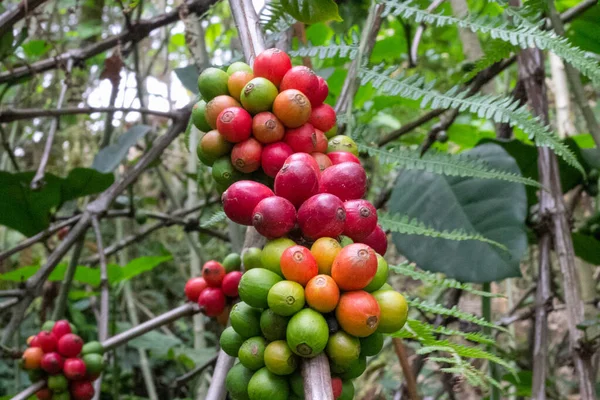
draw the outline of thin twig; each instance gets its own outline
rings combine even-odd
[[[11,148],[7,136],[6,138],[6,133],[3,127],[0,124],[0,138],[2,142],[2,145],[12,163],[15,170],[15,171],[20,172],[20,168],[17,162],[16,157]]]
[[[0,263],[6,259],[12,255],[29,247],[51,236],[63,228],[69,226],[74,225],[81,217],[81,215],[76,215],[68,219],[52,225],[45,230],[25,240],[18,245],[10,249],[0,253]]]
[[[170,386],[175,388],[191,379],[192,379],[202,372],[207,368],[215,364],[218,358],[218,354],[212,357],[203,364],[198,366],[184,374],[174,379]]]
[[[415,32],[411,46],[409,55],[413,66],[416,66],[418,59],[418,48],[423,34],[426,28],[426,23],[421,23],[417,28]],[[427,7],[426,11],[430,13],[436,10],[445,0],[435,0]]]
[[[11,30],[14,25],[19,21],[27,16],[27,14],[33,12],[35,8],[36,8],[48,0],[22,0],[19,4],[11,8],[0,15],[0,36]]]
[[[595,381],[591,364],[591,356],[582,349],[580,341],[584,334],[577,327],[584,319],[584,306],[581,298],[580,285],[578,278],[568,213],[563,198],[557,156],[548,148],[538,148],[538,166],[540,181],[548,190],[540,191],[539,197],[541,221],[544,225],[539,235],[540,247],[544,246],[549,253],[551,243],[553,243],[561,273],[565,301],[567,308],[567,321],[571,354],[579,377],[579,387],[581,398],[587,400],[595,399]],[[534,114],[548,125],[548,102],[544,77],[545,73],[543,52],[539,49],[525,49],[519,55],[519,75],[524,84],[528,100]],[[537,312],[539,317],[544,317],[544,310],[540,303],[544,301],[549,283],[538,281]],[[534,381],[537,385],[538,392],[533,394],[544,397],[545,365],[537,365],[540,370],[537,379],[534,372]],[[541,354],[535,361],[546,364],[546,354]],[[541,268],[540,278],[548,274]],[[542,254],[540,258],[550,257]],[[550,266],[539,265],[545,269]],[[540,336],[540,341],[545,338]],[[540,351],[544,351],[543,345]]]
[[[45,170],[48,163],[58,125],[59,120],[56,118],[52,120],[49,128],[44,149],[40,163],[35,175],[30,185],[33,190],[41,188],[43,180],[45,176]],[[73,60],[69,58],[65,71],[65,76],[62,83],[62,87],[58,99],[56,108],[61,109],[63,103],[70,83]]]
[[[408,362],[408,358],[405,347],[401,338],[392,338],[392,342],[397,356],[401,366],[410,400],[419,400],[420,398],[418,394],[417,386],[415,377],[411,368]]]
[[[75,244],[71,258],[63,279],[55,305],[52,317],[53,320],[57,320],[62,319],[65,311],[69,292],[83,246],[85,233]]]
[[[118,112],[147,114],[172,119],[178,117],[178,113],[161,111],[144,108],[118,107],[67,107],[59,109],[14,109],[10,108],[0,111],[0,122],[10,122],[18,120],[29,119],[43,117],[55,117],[67,115]]]
[[[107,262],[105,256],[101,230],[98,218],[99,217],[95,216],[92,219],[92,224],[97,244],[98,253],[100,260],[100,288],[101,292],[100,297],[100,317],[98,325],[98,338],[100,342],[105,341],[108,337],[109,311],[110,307],[108,275],[107,270]],[[95,392],[94,399],[99,399],[101,390],[102,374],[94,383]]]
[[[353,60],[351,64],[343,86],[334,108],[336,112],[340,115],[347,113],[352,108],[352,104],[358,85],[357,79],[359,71],[364,59],[368,60],[375,45],[377,36],[382,23],[382,14],[385,8],[382,4],[374,4],[371,7],[365,24],[365,28],[361,37],[359,51],[357,57]]]

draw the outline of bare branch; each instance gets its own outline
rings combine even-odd
[[[409,395],[409,400],[419,400],[420,398],[418,394],[417,386],[415,377],[408,361],[408,356],[405,347],[401,338],[392,338],[393,346],[400,363],[406,384]]]
[[[179,21],[179,6],[169,12],[147,20],[143,20],[132,24],[132,28],[126,30],[121,33],[80,49],[73,49],[57,56],[40,61],[34,63],[26,66],[18,67],[6,72],[0,73],[0,84],[9,82],[60,67],[65,64],[70,59],[74,60],[74,65],[79,66],[85,60],[102,53],[120,44],[124,46],[130,43],[136,43],[147,37],[152,31],[161,27]],[[218,0],[188,0],[186,4],[190,12],[200,15],[204,14]]]
[[[0,15],[0,36],[4,35],[4,34],[12,29],[13,25],[25,17],[29,13],[42,4],[48,0],[22,0],[18,5],[6,11]]]
[[[6,259],[12,255],[37,243],[46,239],[65,227],[73,225],[81,218],[81,215],[76,215],[68,219],[52,225],[45,230],[25,240],[18,245],[13,248],[0,253],[0,263]]]
[[[418,61],[418,48],[423,34],[426,28],[425,23],[421,23],[417,28],[414,35],[412,43],[410,49],[410,58],[412,61],[413,65],[416,65]],[[445,0],[435,0],[427,7],[426,11],[430,13],[436,10]]]
[[[160,221],[154,224],[145,227],[137,233],[128,236],[104,249],[104,255],[108,257],[116,253],[122,249],[134,243],[138,242],[153,232],[161,228],[175,224],[180,220],[184,226],[187,222],[177,219],[188,214],[194,213],[204,206],[216,203],[219,200],[212,200],[207,203],[201,203],[194,207],[187,209],[180,210],[171,214],[169,218],[160,219]],[[82,261],[82,264],[87,265],[95,265],[101,260],[98,254]],[[213,231],[203,228],[198,227],[197,231],[204,231],[209,234],[213,233]],[[149,213],[148,216],[153,218],[152,213]]]
[[[544,230],[538,236],[540,250],[544,249],[549,253],[551,244],[553,243],[561,273],[565,301],[567,308],[567,321],[571,354],[578,374],[581,399],[595,399],[594,373],[591,364],[591,356],[582,351],[580,342],[584,333],[577,327],[584,319],[584,306],[582,301],[569,220],[569,212],[566,208],[563,198],[557,156],[548,148],[538,148],[538,166],[540,181],[543,186],[550,189],[539,192],[540,215]],[[519,55],[519,75],[524,84],[528,100],[534,114],[548,125],[548,102],[544,77],[545,73],[543,52],[539,49],[525,49]],[[540,258],[540,269],[538,281],[536,301],[536,322],[539,317],[543,321],[546,317],[543,302],[549,291],[549,263],[541,264],[542,260],[549,259],[549,254],[542,254]],[[546,353],[538,355],[537,361],[544,365],[538,365],[540,372],[534,371],[534,382],[538,398],[545,399]],[[548,333],[539,332],[536,344],[543,351],[546,344],[542,342]]]
[[[161,117],[173,119],[178,117],[177,112],[167,112],[142,108],[114,107],[66,107],[68,108],[56,109],[7,109],[3,111],[0,111],[0,122],[11,122],[17,120],[29,119],[43,117],[57,117],[67,115],[85,114],[114,112],[135,113],[155,115]]]
[[[43,180],[45,176],[45,170],[49,160],[56,131],[58,127],[58,118],[52,119],[52,121],[48,132],[43,154],[38,168],[34,177],[29,186],[34,190],[40,189],[43,184]],[[57,103],[57,109],[61,109],[70,82],[73,60],[71,59],[67,61],[67,66],[65,72],[65,76],[62,83],[62,86]]]
[[[315,357],[310,359],[304,359],[301,364],[301,371],[304,383],[304,391],[306,399],[333,400],[333,396],[329,364],[327,357],[324,353],[322,353]]]
[[[20,168],[17,162],[15,155],[12,150],[4,129],[1,125],[0,127],[0,140],[2,141],[2,145],[4,149],[7,153],[12,163],[15,170],[15,171],[20,172]]]
[[[84,235],[82,235],[81,239],[75,244],[71,258],[63,279],[53,313],[52,319],[56,321],[63,317],[66,306],[71,285],[83,246],[84,242]]]
[[[170,386],[173,388],[177,387],[191,379],[192,379],[202,372],[207,368],[215,364],[218,358],[218,354],[211,358],[203,364],[198,366],[184,374],[174,379]]]
[[[358,86],[357,77],[364,58],[368,60],[375,45],[376,40],[382,21],[382,14],[385,7],[381,4],[373,4],[370,9],[365,29],[361,38],[358,56],[352,61],[345,81],[335,106],[336,113],[343,114],[352,109],[352,104]]]

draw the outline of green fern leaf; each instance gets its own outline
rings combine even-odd
[[[579,170],[585,177],[585,171],[574,154],[548,127],[541,124],[539,118],[533,118],[525,106],[519,107],[518,102],[511,98],[487,95],[476,95],[468,97],[468,92],[464,91],[460,92],[457,86],[444,93],[432,89],[433,83],[425,83],[424,79],[416,75],[397,79],[391,78],[388,73],[381,73],[377,70],[361,69],[359,74],[363,85],[370,82],[374,88],[391,95],[397,95],[414,100],[421,100],[421,107],[434,109],[441,108],[452,108],[461,111],[467,111],[482,118],[490,119],[498,123],[508,123],[521,129],[535,139],[536,145],[551,148],[559,156],[563,158],[566,162]]]
[[[512,26],[502,18],[496,19],[481,17],[473,17],[461,18],[431,13],[408,2],[402,2],[398,0],[379,0],[385,7],[384,15],[392,15],[414,20],[419,23],[425,23],[442,27],[452,25],[469,29],[474,32],[487,33],[494,39],[500,39],[525,49],[530,48],[534,46],[542,50],[548,49],[566,61],[570,63],[581,72],[587,76],[595,83],[600,85],[600,69],[598,63],[592,59],[587,57],[584,51],[571,45],[567,39],[559,36],[552,32],[542,30],[537,26],[530,24],[522,24],[517,27]],[[519,15],[513,9],[514,14]]]
[[[460,282],[453,279],[445,278],[440,278],[439,275],[427,271],[417,270],[415,266],[407,262],[401,264],[389,267],[394,271],[403,275],[408,276],[413,279],[428,283],[434,286],[439,287],[452,288],[462,290],[479,296],[492,298],[505,297],[505,296],[475,289],[472,285]]]
[[[270,1],[267,1],[259,13],[259,20],[265,32],[277,32],[282,31],[282,26],[289,26],[290,23],[293,23],[293,19],[287,12],[279,0],[274,0]]]
[[[461,80],[463,83],[471,80],[480,72],[510,56],[510,54],[515,51],[516,47],[509,43],[499,40],[491,40],[486,45],[484,52],[484,56],[476,61],[473,66],[465,76]]]
[[[487,238],[479,233],[469,233],[461,229],[450,231],[439,231],[431,227],[426,226],[423,222],[405,215],[384,213],[380,213],[378,220],[383,229],[404,234],[426,236],[436,238],[441,238],[449,240],[460,241],[472,240],[484,242],[495,246],[503,250],[508,252],[508,249],[502,244]]]
[[[209,218],[200,225],[203,228],[208,228],[226,220],[226,215],[224,211],[218,211],[214,213],[209,217]]]
[[[493,346],[496,346],[496,340],[488,335],[478,332],[465,332],[451,329],[443,326],[435,327],[428,323],[413,319],[408,319],[407,324],[410,328],[410,330],[417,333],[418,337],[424,340],[436,340],[434,334],[438,334],[448,336],[459,336],[476,343]]]
[[[505,328],[494,324],[474,315],[460,311],[456,306],[449,309],[441,305],[426,303],[419,299],[407,299],[407,303],[411,306],[419,309],[425,312],[452,317],[479,325],[485,327],[487,327],[505,332],[509,331]]]
[[[325,59],[337,57],[353,60],[358,55],[358,44],[354,43],[350,44],[340,43],[342,44],[335,44],[327,46],[318,46],[302,47],[296,50],[291,50],[287,53],[292,56],[307,57],[317,57],[320,59]]]
[[[542,188],[539,182],[516,174],[494,169],[484,162],[475,158],[471,158],[461,155],[453,155],[445,153],[428,152],[422,158],[418,151],[402,148],[395,148],[391,150],[382,149],[364,145],[359,143],[358,146],[360,151],[368,153],[371,157],[378,157],[380,162],[384,164],[393,164],[408,170],[421,170],[437,174],[449,176],[470,177],[484,179],[497,179]]]

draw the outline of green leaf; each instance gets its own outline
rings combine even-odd
[[[585,50],[599,54],[600,54],[600,5],[596,5],[577,17],[574,21],[571,22],[567,32],[567,37],[576,45]]]
[[[51,46],[44,40],[31,40],[21,45],[26,56],[30,58],[37,58],[43,55],[50,50]]]
[[[82,168],[77,168],[72,170],[66,178],[61,178],[49,173],[45,174],[44,180],[45,184],[40,190],[33,191],[30,187],[30,183],[36,173],[32,172],[12,173],[0,171],[0,186],[4,193],[0,198],[0,224],[16,230],[27,236],[31,236],[47,228],[50,222],[50,215],[66,202],[82,196],[99,193],[103,191],[113,183],[114,177],[110,174],[106,175],[93,170]]]
[[[172,259],[172,255],[168,255],[164,256],[150,256],[140,257],[133,260],[121,269],[121,275],[118,281],[129,280],[145,272],[151,271],[159,265],[163,263]]]
[[[393,242],[402,254],[425,270],[444,273],[448,277],[463,282],[489,282],[520,275],[519,263],[527,248],[527,240],[525,222],[527,207],[525,190],[522,184],[493,180],[484,180],[467,177],[441,177],[427,172],[404,170],[399,175],[388,204],[391,212],[401,212],[412,217],[417,217],[424,223],[438,231],[461,229],[467,232],[476,232],[489,239],[505,246],[508,252],[488,243],[480,241],[455,241],[436,238],[393,233]],[[513,158],[498,145],[490,144],[471,149],[467,154],[477,156],[485,160],[494,168],[520,174],[517,165]]]
[[[107,173],[113,171],[123,160],[126,156],[130,148],[141,138],[151,131],[151,127],[146,125],[135,125],[117,139],[116,143],[108,146],[100,150],[96,155],[92,164],[92,167],[98,171]]]
[[[359,151],[368,153],[371,157],[378,157],[379,161],[384,164],[392,164],[406,170],[418,170],[440,175],[462,177],[470,177],[482,179],[492,179],[525,184],[540,188],[541,186],[537,181],[524,177],[517,173],[497,169],[472,157],[468,157],[466,152],[459,155],[453,155],[445,153],[437,153],[433,151],[428,152],[421,157],[419,151],[401,148],[395,148],[391,150],[372,147],[363,145],[358,143]]]
[[[363,68],[359,73],[362,85],[370,83],[384,94],[396,95],[415,100],[421,100],[421,107],[434,109],[445,108],[453,108],[461,112],[467,111],[481,118],[489,119],[498,123],[508,123],[521,129],[527,134],[534,138],[537,146],[550,148],[568,163],[584,173],[584,169],[570,149],[546,126],[542,124],[539,118],[534,118],[525,106],[519,107],[519,103],[512,98],[508,97],[485,95],[472,95],[457,86],[444,93],[433,90],[434,82],[426,83],[424,78],[417,75],[406,77],[394,78],[390,77],[393,68],[381,73],[378,68],[372,70]]]
[[[415,269],[417,268],[406,261],[404,263],[388,267],[392,270],[398,273],[409,277],[412,279],[421,281],[432,285],[436,287],[453,288],[474,294],[478,296],[495,298],[496,297],[505,297],[503,294],[496,294],[489,292],[475,289],[471,284],[462,283],[450,278],[442,278],[437,274],[427,271]]]
[[[494,143],[502,147],[514,158],[518,165],[522,175],[537,181],[539,177],[537,161],[538,159],[538,151],[536,147],[515,139],[511,140],[507,140],[491,138],[485,138],[477,143],[477,146],[487,143]],[[560,172],[561,186],[565,194],[585,180],[580,171],[560,158],[558,159]],[[567,147],[572,151],[586,172],[589,172],[591,168],[584,152],[586,150],[594,151],[596,149],[581,149],[572,138],[568,138],[564,142]],[[531,206],[537,203],[537,190],[532,187],[526,187],[527,193],[528,205]],[[593,154],[589,161],[593,161],[594,157]]]
[[[580,258],[585,261],[593,265],[600,265],[600,240],[598,240],[594,237],[590,235],[586,235],[581,233],[572,233],[572,237],[575,254]]]
[[[185,88],[194,94],[199,94],[198,83],[198,78],[200,73],[198,69],[195,64],[187,65],[189,66],[174,69],[175,74]]]
[[[114,175],[111,173],[102,173],[96,170],[87,168],[73,168],[65,179],[61,187],[61,204],[77,198],[102,192],[110,186],[114,181]]]
[[[425,224],[416,218],[412,218],[407,215],[380,213],[377,220],[384,230],[409,235],[417,235],[456,241],[475,240],[491,244],[505,251],[509,251],[506,247],[500,243],[491,240],[476,232],[470,233],[461,229],[439,231]]]
[[[124,267],[114,264],[107,264],[107,270],[109,283],[112,284],[131,279],[141,274],[152,270],[161,264],[172,259],[171,255],[165,256],[147,256],[138,258],[133,260]],[[100,269],[97,267],[77,266],[74,275],[74,281],[96,287],[100,285]],[[40,268],[39,264],[34,266],[26,266],[0,275],[0,281],[23,282],[35,274]],[[48,279],[50,281],[62,281],[66,273],[67,263],[61,263],[53,270]]]
[[[299,21],[307,24],[311,24],[333,20],[336,21],[343,21],[339,14],[337,4],[332,0],[280,0],[286,12]]]

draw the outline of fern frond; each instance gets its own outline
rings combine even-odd
[[[475,289],[472,285],[460,282],[453,279],[445,278],[440,278],[439,275],[423,270],[417,270],[415,266],[407,262],[401,264],[389,267],[394,271],[416,280],[420,280],[423,282],[431,284],[437,287],[452,288],[462,290],[479,296],[492,298],[505,297],[505,296]]]
[[[264,6],[259,13],[259,20],[265,32],[275,32],[279,31],[282,23],[288,24],[292,22],[293,18],[288,14],[284,7],[279,0],[266,1]]]
[[[200,225],[203,228],[208,228],[213,226],[220,222],[222,222],[226,220],[226,215],[224,211],[216,211],[216,212],[212,214],[209,218]]]
[[[467,82],[474,78],[478,73],[486,69],[508,57],[515,51],[516,47],[509,43],[499,40],[491,40],[486,46],[484,50],[484,56],[476,61],[473,66],[462,79],[462,82]]]
[[[475,95],[469,97],[467,92],[455,87],[444,93],[433,90],[433,82],[425,83],[424,79],[416,75],[397,79],[391,78],[387,72],[381,73],[376,69],[360,69],[361,84],[371,83],[373,87],[387,94],[396,95],[414,100],[421,100],[421,107],[434,109],[441,108],[452,108],[461,111],[467,111],[481,118],[490,119],[498,123],[508,123],[519,128],[534,138],[537,145],[552,148],[556,154],[564,159],[569,164],[581,171],[585,177],[585,171],[572,151],[546,126],[542,125],[539,118],[534,118],[525,106],[519,108],[519,103],[512,98],[488,95]]]
[[[419,309],[425,312],[452,317],[479,325],[485,327],[487,327],[505,332],[509,331],[505,328],[497,325],[471,314],[461,311],[455,306],[449,309],[441,305],[435,304],[427,303],[419,299],[407,299],[407,303],[411,306]]]
[[[424,340],[436,340],[434,334],[449,336],[459,336],[476,343],[493,346],[496,346],[496,340],[488,335],[478,332],[465,332],[451,329],[443,326],[435,327],[428,323],[413,319],[408,319],[407,323],[411,330],[417,333],[420,338],[428,337]]]
[[[429,152],[421,157],[418,151],[404,148],[395,148],[390,151],[365,145],[358,143],[359,151],[368,153],[371,157],[378,157],[381,164],[393,164],[398,166],[403,169],[412,170],[421,170],[437,174],[449,176],[470,177],[484,179],[497,179],[542,188],[540,183],[532,179],[528,178],[509,172],[498,170],[491,167],[486,163],[480,160],[462,155],[452,155],[447,153],[435,152]]]
[[[320,59],[325,59],[337,57],[346,58],[352,60],[358,55],[358,44],[354,43],[348,44],[342,43],[340,44],[336,44],[325,46],[318,46],[302,47],[296,50],[289,50],[288,54],[292,56],[309,57],[317,57]]]
[[[398,0],[379,0],[385,7],[384,15],[392,15],[414,20],[418,23],[424,23],[441,27],[451,25],[469,29],[474,32],[487,33],[494,39],[500,39],[525,49],[533,47],[554,52],[558,56],[570,63],[581,72],[587,76],[595,83],[600,85],[600,69],[597,62],[587,57],[584,51],[571,45],[566,38],[558,36],[554,32],[541,30],[538,26],[530,24],[522,24],[517,27],[511,25],[502,18],[494,19],[472,16],[464,18],[431,13],[408,2],[402,2]]]
[[[471,240],[484,242],[495,246],[507,252],[507,247],[500,243],[487,238],[477,232],[469,233],[461,229],[440,231],[428,226],[421,221],[415,218],[411,218],[407,215],[383,213],[380,213],[378,220],[383,229],[409,235],[417,235],[456,241],[462,241]]]
[[[490,346],[495,346],[497,342],[491,337],[480,332],[464,332],[457,330],[455,330],[440,326],[440,327],[432,329],[434,333],[436,333],[447,336],[459,336],[473,342]]]

